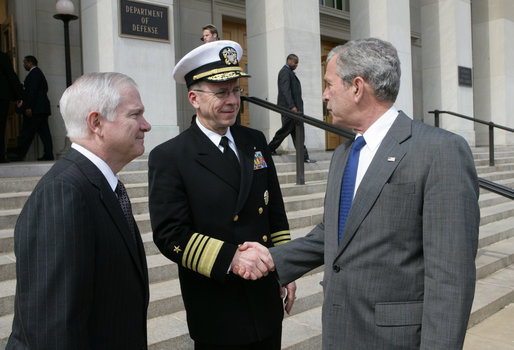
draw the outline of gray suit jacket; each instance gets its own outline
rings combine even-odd
[[[306,236],[271,250],[281,282],[288,283],[315,267],[324,264],[323,349],[458,349],[462,347],[473,298],[476,272],[474,261],[477,249],[479,218],[478,195],[478,181],[470,149],[464,139],[451,133],[411,120],[401,112],[378,149],[357,191],[340,244],[338,244],[338,217],[341,182],[351,143],[344,144],[334,152],[330,168],[326,194],[324,221]]]

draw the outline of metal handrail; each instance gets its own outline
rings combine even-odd
[[[295,113],[288,109],[259,98],[247,96],[241,96],[241,100],[253,103],[265,108],[287,116],[297,121],[305,123],[339,135],[345,137],[354,139],[355,135],[353,131],[341,128],[306,115],[302,113]],[[514,190],[510,188],[479,177],[478,178],[479,186],[482,188],[501,195],[510,199],[514,199]],[[304,184],[303,151],[303,134],[299,128],[297,128],[297,135],[296,144],[300,145],[297,149],[297,155],[296,159],[297,163],[297,184]],[[435,110],[428,113],[433,113],[437,112],[442,113],[448,113],[473,120],[474,118],[461,115],[457,115],[457,113],[441,111]],[[499,127],[508,131],[514,131],[514,130],[501,126],[497,126],[493,123],[497,127]],[[486,124],[490,124],[489,122],[477,121]]]
[[[241,101],[247,101],[291,118],[296,121],[305,123],[313,126],[336,134],[348,138],[354,138],[355,134],[353,131],[341,128],[301,113],[294,112],[289,109],[277,105],[256,97],[246,96],[241,96]],[[297,185],[301,185],[305,184],[304,167],[304,152],[303,148],[304,140],[304,131],[299,122],[296,127],[296,137],[295,144],[299,145],[296,149],[296,181]]]
[[[436,109],[436,110],[427,112],[433,114],[434,114],[434,125],[439,128],[440,122],[440,117],[439,115],[443,113],[451,115],[477,123],[489,126],[489,166],[495,166],[494,155],[494,128],[496,128],[511,132],[514,132],[514,129],[501,125],[495,123],[491,121],[486,121],[449,111],[441,111]]]

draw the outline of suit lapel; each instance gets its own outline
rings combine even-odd
[[[234,189],[236,192],[239,191],[239,183],[233,171],[226,162],[222,155],[222,152],[213,143],[199,128],[194,121],[190,127],[197,151],[197,155],[196,159],[200,164]]]
[[[365,219],[381,192],[383,187],[389,179],[406,153],[406,147],[401,144],[411,136],[411,119],[401,112],[384,138],[375,155],[359,186],[350,210],[339,248],[338,255],[342,253],[356,233],[363,220]],[[339,190],[342,179],[339,179]]]
[[[115,194],[112,190],[104,176],[98,168],[86,157],[76,150],[72,149],[67,153],[66,158],[75,163],[81,170],[88,179],[92,185],[98,189],[99,197],[105,208],[110,215],[113,221],[118,228],[118,232],[121,236],[135,263],[144,281],[146,281],[146,275],[143,270],[143,265],[142,258],[145,255],[140,256],[139,248],[135,244],[126,219]],[[140,240],[139,233],[136,238]],[[137,233],[139,232],[135,224]]]
[[[252,185],[254,170],[254,156],[256,149],[253,145],[248,143],[245,137],[241,133],[241,129],[236,126],[231,128],[231,132],[234,138],[238,152],[240,161],[241,173],[241,180],[236,208],[236,213],[240,211],[246,202]]]

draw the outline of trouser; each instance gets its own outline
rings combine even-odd
[[[48,123],[48,115],[34,114],[30,117],[24,116],[22,128],[18,141],[18,155],[24,158],[34,138],[36,133],[38,133],[43,144],[44,152],[43,157],[53,157],[53,151],[52,140]]]
[[[277,149],[286,137],[290,134],[293,139],[293,144],[297,150],[296,139],[296,125],[299,123],[301,124],[301,128],[304,129],[304,125],[303,122],[298,122],[284,115],[281,116],[282,123],[282,127],[278,130],[273,138],[269,144],[269,149],[273,152]],[[307,148],[303,144],[304,150],[304,160],[309,159]]]

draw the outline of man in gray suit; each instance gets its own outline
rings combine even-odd
[[[81,77],[65,91],[60,101],[60,107],[68,134],[73,143],[69,152],[53,166],[37,185],[24,207],[17,221],[14,235],[17,281],[15,300],[15,315],[7,349],[147,349],[146,319],[149,296],[147,267],[142,241],[130,208],[130,203],[125,188],[116,175],[127,163],[144,152],[144,135],[151,127],[143,116],[144,108],[134,81],[121,73],[91,73]]]
[[[474,261],[477,249],[479,219],[478,182],[471,152],[465,140],[459,136],[412,120],[393,106],[400,86],[400,62],[395,48],[389,43],[376,39],[364,39],[349,42],[332,50],[327,59],[328,63],[325,79],[327,86],[323,95],[336,125],[354,129],[358,137],[336,149],[331,162],[325,200],[324,220],[307,235],[278,247],[270,249],[281,283],[288,283],[321,264],[325,266],[323,282],[324,298],[322,317],[323,349],[460,349],[463,343],[474,294],[476,269]],[[345,169],[356,159],[355,185],[350,192],[346,225],[344,214],[344,184],[349,178]],[[357,143],[364,145],[359,152],[350,149]]]

